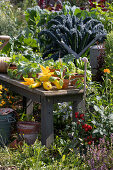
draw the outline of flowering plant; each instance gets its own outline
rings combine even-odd
[[[12,107],[14,110],[14,99],[15,101],[13,94],[12,96],[12,92],[11,92],[6,88],[4,86],[0,85],[0,107]]]
[[[75,126],[74,133],[75,131],[75,136],[77,136],[77,138],[81,139],[82,143],[83,144],[88,145],[86,144],[90,145],[93,144],[91,143],[97,139],[93,136],[92,137],[93,128],[90,122],[90,124],[88,123],[87,125],[86,121],[86,117],[85,114],[77,112],[75,112],[75,118],[76,122],[73,124],[75,124],[74,128]]]
[[[111,71],[108,69],[104,69],[103,71],[105,75],[103,76],[103,80],[102,84],[97,83],[93,82],[89,83],[88,85],[86,101],[87,109],[89,117],[94,128],[93,133],[94,135],[99,137],[99,138],[104,136],[105,135],[109,138],[111,134],[113,131],[113,92],[112,75],[112,71]]]
[[[105,136],[102,138],[100,138],[99,143],[98,145],[94,145],[94,142],[93,144],[88,150],[86,156],[83,157],[86,159],[84,159],[89,168],[93,170],[100,169],[106,170],[108,169],[112,169],[113,165],[113,147],[112,149],[113,145],[113,134],[111,134],[110,139],[110,141],[106,140],[106,136]]]

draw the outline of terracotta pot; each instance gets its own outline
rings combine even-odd
[[[62,89],[67,89],[69,85],[69,79],[63,79],[63,85]]]
[[[18,132],[23,138],[24,140],[25,138],[25,142],[29,145],[33,144],[37,138],[39,133],[40,133],[40,123],[38,122],[26,121],[22,121],[17,123],[17,128]]]
[[[6,73],[7,71],[7,67],[8,69],[9,64],[5,62],[8,61],[9,63],[10,59],[9,57],[0,57],[0,72],[2,73]]]
[[[79,79],[82,83],[84,80],[84,75],[83,74],[79,74],[75,73],[76,74],[71,75],[70,80],[71,85],[76,86],[77,79],[78,81]],[[80,84],[80,83],[79,82],[79,84]],[[78,84],[77,83],[77,85],[78,85]]]

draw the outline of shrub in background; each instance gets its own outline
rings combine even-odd
[[[9,2],[11,1],[7,1],[3,0],[0,3],[0,16],[3,16],[1,17],[0,18],[0,34],[3,35],[8,35],[12,37],[16,36],[21,29],[23,29],[23,28],[25,24],[25,22],[23,12],[20,7],[19,9],[18,6],[14,6]]]

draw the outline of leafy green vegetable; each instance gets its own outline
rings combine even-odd
[[[61,57],[62,57],[68,53],[67,49],[63,46],[62,45],[61,41],[63,41],[69,47],[78,54],[96,37],[100,35],[102,35],[106,33],[105,28],[104,30],[104,25],[99,21],[90,17],[86,18],[83,21],[82,17],[80,20],[77,16],[66,14],[68,15],[60,15],[53,18],[55,19],[50,20],[47,25],[47,28],[43,30],[39,33],[40,45],[41,46],[43,46],[43,51],[44,53],[43,58],[49,57],[47,56],[50,54],[52,54],[51,58],[55,59],[54,60],[58,59],[59,55],[58,56],[59,50],[61,53]],[[100,41],[101,39],[100,37],[100,39],[98,38]],[[44,47],[45,45],[45,49]]]

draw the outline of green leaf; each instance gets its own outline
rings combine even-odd
[[[67,156],[63,155],[62,158],[62,162],[66,161],[65,160],[65,157]]]
[[[96,105],[94,105],[95,112],[96,110],[97,112],[101,109]]]
[[[57,78],[58,77],[54,77],[52,75],[49,79],[50,82],[54,82]]]
[[[63,86],[63,80],[61,78],[59,81],[60,86]]]

